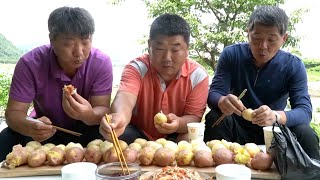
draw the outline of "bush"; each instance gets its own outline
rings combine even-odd
[[[1,73],[0,76],[0,111],[2,112],[6,107],[7,102],[9,95],[9,90],[11,82],[12,76],[12,74],[6,73]],[[0,115],[1,117],[2,115],[2,114]]]

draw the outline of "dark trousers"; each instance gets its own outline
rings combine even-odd
[[[219,125],[212,127],[212,124],[222,115],[220,111],[215,110],[211,110],[206,116],[206,126],[205,130],[204,137],[205,142],[215,139],[219,140],[224,139],[231,142],[237,142],[241,144],[250,143],[250,142],[255,143],[259,145],[264,144],[264,139],[263,130],[261,126],[255,125],[248,121],[243,120],[239,120],[234,117],[238,115],[227,116],[223,121],[219,123]],[[296,135],[296,137],[301,146],[308,155],[312,158],[320,160],[319,147],[319,139],[317,135],[313,129],[308,125],[303,124],[288,128]]]
[[[131,124],[130,124],[126,127],[125,132],[118,138],[124,141],[128,144],[129,144],[133,143],[135,139],[139,138],[143,138],[144,139],[149,140],[149,139],[144,133],[142,130]],[[174,133],[169,135],[165,138],[168,140],[176,142],[175,141],[178,135],[177,133]]]
[[[99,132],[99,125],[92,126],[88,126],[83,123],[79,121],[72,130],[78,132],[82,134],[80,137],[65,133],[57,130],[56,133],[52,137],[45,141],[41,142],[42,146],[43,145],[47,143],[52,143],[56,145],[61,144],[67,145],[70,142],[80,143],[83,147],[86,147],[89,142],[95,139],[103,139],[102,135]],[[6,155],[12,151],[12,147],[17,144],[22,144],[20,145],[25,146],[29,141],[33,141],[34,140],[30,137],[24,136],[14,131],[8,127],[7,127],[0,132],[0,162],[4,160],[6,157]]]

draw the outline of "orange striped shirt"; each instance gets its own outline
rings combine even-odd
[[[153,118],[155,114],[161,111],[165,114],[173,113],[179,117],[186,115],[194,115],[200,117],[202,117],[205,111],[208,94],[209,84],[209,78],[205,69],[195,61],[187,59],[183,65],[177,78],[170,83],[167,88],[165,83],[150,64],[149,55],[145,54],[132,61],[124,68],[121,79],[119,89],[121,91],[126,91],[137,95],[137,101],[132,113],[131,123],[142,130],[150,140],[155,140],[161,138],[165,138],[166,134],[160,134],[155,127]]]

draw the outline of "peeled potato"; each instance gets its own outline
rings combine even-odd
[[[122,151],[125,151],[123,150],[127,149],[128,145],[125,141],[121,140],[119,140],[119,143]]]
[[[138,151],[136,152],[141,152],[139,151],[143,148],[142,147],[139,143],[132,142],[134,143],[132,143],[127,147],[129,148]]]
[[[37,141],[31,141],[27,143],[26,146],[26,147],[30,147],[34,149],[35,150],[41,147],[41,143],[40,143]]]
[[[160,138],[155,141],[155,142],[162,145],[164,147],[167,142],[168,141],[164,138]]]
[[[167,118],[166,115],[161,112],[157,113],[154,117],[154,124],[156,124],[160,125],[167,122]]]
[[[192,150],[188,149],[182,149],[184,150],[180,150],[177,154],[176,159],[177,165],[182,166],[187,166],[191,164],[194,154],[193,154]]]
[[[100,139],[96,139],[88,143],[87,147],[90,147],[91,145],[95,145],[99,146],[103,141]]]
[[[253,112],[255,112],[250,108],[246,109],[241,113],[243,114],[241,114],[243,118],[249,121],[252,121]]]
[[[99,145],[101,153],[103,154],[111,147],[113,147],[113,143],[110,142],[106,140],[104,141]]]
[[[56,146],[56,147],[53,148],[47,152],[47,156],[48,164],[52,166],[62,165],[65,160],[65,151],[64,151],[60,148]]]
[[[18,145],[13,146],[12,151],[6,157],[5,164],[8,168],[12,169],[16,167],[24,164],[27,163],[28,155],[29,157],[29,152],[27,148],[26,147],[22,147],[19,143]]]
[[[251,157],[252,158],[259,152],[262,150],[258,147],[259,146],[254,143],[246,143],[245,145],[245,149],[247,150]]]
[[[28,165],[31,167],[38,167],[42,165],[43,165],[46,160],[46,153],[43,149],[39,148],[40,149],[37,149],[30,153],[28,157]]]
[[[134,142],[140,144],[143,148],[144,146],[147,141],[146,139],[141,138],[137,138]]]

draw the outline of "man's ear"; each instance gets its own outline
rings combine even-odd
[[[289,33],[285,33],[285,35],[281,38],[283,39],[283,43],[285,43],[287,40],[289,35],[287,34]]]

